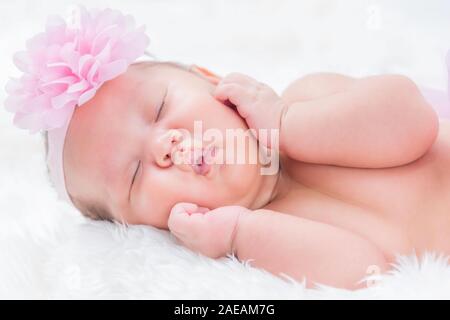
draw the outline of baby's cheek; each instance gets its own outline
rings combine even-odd
[[[135,190],[135,194],[131,197],[130,204],[131,211],[129,215],[129,219],[128,223],[133,224],[142,224],[164,229],[167,225],[167,213],[166,213],[168,205],[164,205],[167,201],[164,197],[164,193],[156,190],[146,185],[140,185],[139,190]]]

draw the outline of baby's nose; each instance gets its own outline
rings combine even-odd
[[[183,135],[179,130],[170,130],[163,134],[158,144],[155,156],[156,163],[161,167],[169,167],[174,163],[172,158],[174,153],[177,149],[177,145],[183,140]]]

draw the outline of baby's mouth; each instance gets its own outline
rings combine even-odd
[[[196,174],[203,175],[203,176],[207,175],[211,168],[216,153],[216,149],[213,145],[200,150],[192,151],[190,156],[191,166]]]

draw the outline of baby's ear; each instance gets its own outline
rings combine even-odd
[[[198,75],[212,83],[212,84],[217,85],[221,79],[221,77],[219,76],[207,69],[206,68],[195,65],[192,65],[190,69],[190,71]]]

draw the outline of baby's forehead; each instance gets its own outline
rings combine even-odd
[[[125,74],[131,76],[144,76],[147,78],[156,78],[167,75],[178,75],[186,72],[187,71],[186,67],[173,62],[157,62],[149,61],[151,62],[145,61],[147,62],[139,62],[131,65]]]
[[[128,70],[122,75],[104,84],[97,94],[98,96],[99,103],[101,103],[105,100],[126,101],[137,98],[154,94],[160,86],[172,80],[176,79],[180,80],[189,75],[189,73],[175,65],[169,64],[170,63],[141,62],[130,66]]]

